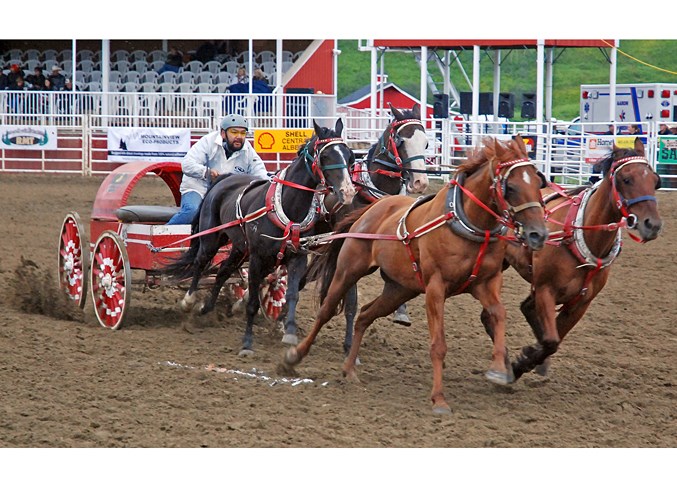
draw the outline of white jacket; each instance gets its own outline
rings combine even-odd
[[[223,147],[223,140],[219,130],[205,135],[190,148],[182,162],[183,177],[180,187],[180,193],[183,194],[192,191],[199,193],[203,198],[206,193],[209,183],[209,169],[216,169],[219,174],[233,173],[248,174],[264,180],[268,177],[263,161],[246,139],[241,150],[234,152],[228,160]]]

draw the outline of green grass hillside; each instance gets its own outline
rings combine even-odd
[[[597,48],[569,48],[564,50],[556,48],[553,72],[553,116],[559,119],[571,119],[579,114],[579,93],[581,84],[596,83],[609,83],[609,63],[603,51]],[[677,83],[677,40],[621,40],[617,58],[617,83],[654,82]],[[501,92],[513,92],[516,96],[516,116],[518,116],[522,93],[534,93],[536,89],[536,49],[516,49],[502,51],[501,82]],[[339,99],[368,84],[370,76],[370,52],[359,52],[357,40],[339,40],[340,52],[338,70],[338,95]],[[419,94],[420,72],[413,53],[389,52],[384,55],[384,68],[389,80],[415,96]],[[481,64],[481,91],[493,91],[493,64],[494,52],[483,53]],[[457,65],[452,65],[450,72],[453,83],[461,91],[471,91]],[[459,52],[459,56],[468,77],[472,80],[472,50]],[[436,83],[442,84],[442,77],[434,63],[430,62],[430,71]],[[429,91],[429,104],[432,97]]]

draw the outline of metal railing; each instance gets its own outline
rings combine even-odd
[[[376,142],[391,119],[390,110],[377,109],[375,118],[370,110],[362,110],[336,105],[335,96],[308,94],[155,93],[61,92],[0,92],[0,126],[56,126],[60,145],[54,151],[0,151],[2,171],[58,171],[59,164],[67,171],[78,171],[88,175],[95,163],[108,163],[105,148],[108,127],[188,128],[193,140],[217,128],[222,117],[229,113],[238,113],[248,117],[251,129],[312,128],[315,120],[321,126],[333,127],[340,116],[344,124],[344,137],[359,158]],[[550,123],[513,122],[471,121],[450,119],[425,120],[429,142],[427,157],[430,168],[444,180],[484,136],[508,138],[515,134],[523,136],[530,146],[530,155],[550,179],[564,185],[586,184],[593,172],[588,153],[593,138],[609,145],[611,140],[629,139],[627,135],[601,136],[609,124],[586,124],[586,129],[595,133],[580,133],[580,127]],[[677,188],[677,164],[658,164],[657,157],[660,142],[656,122],[649,122],[647,133],[640,135],[646,146],[648,159],[661,175],[667,188]],[[267,154],[267,161],[281,167],[289,163],[289,154]],[[117,162],[98,166],[113,169]]]

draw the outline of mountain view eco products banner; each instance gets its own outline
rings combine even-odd
[[[180,162],[190,148],[190,129],[158,128],[109,128],[107,142],[108,160],[112,162],[125,162],[141,160],[148,161],[175,161]]]
[[[6,149],[43,150],[52,150],[57,149],[57,130],[56,126],[18,126],[0,125],[0,148]]]

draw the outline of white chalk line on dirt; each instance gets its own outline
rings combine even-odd
[[[247,379],[254,379],[267,382],[269,386],[274,386],[280,384],[288,384],[294,387],[304,384],[314,383],[313,379],[305,378],[288,378],[284,377],[278,378],[273,378],[266,375],[263,372],[253,368],[248,372],[233,369],[218,367],[212,364],[203,367],[199,367],[181,364],[173,361],[165,361],[158,363],[162,365],[177,368],[194,370],[203,369],[207,371],[232,375],[236,382],[240,376]],[[329,382],[325,381],[320,386],[327,386]]]

